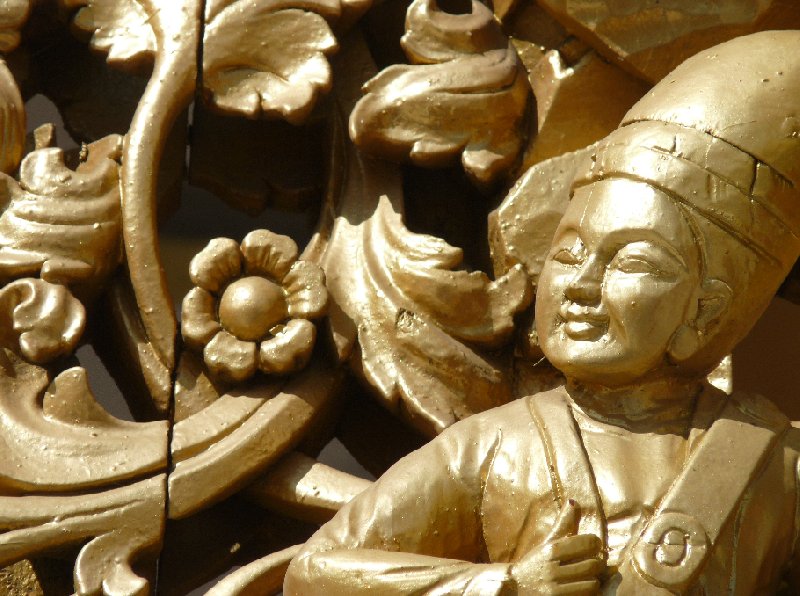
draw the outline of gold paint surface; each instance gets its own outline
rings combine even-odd
[[[270,2],[251,0],[9,0],[0,4],[0,590],[4,594],[185,594],[201,587],[213,594],[312,594],[767,593],[800,590],[796,569],[799,432],[773,404],[737,388],[737,372],[753,364],[730,357],[776,293],[796,299],[800,248],[800,33],[800,9],[790,0],[728,2],[503,0],[488,7],[476,0],[321,0]]]
[[[765,32],[734,40],[690,58],[630,109],[617,130],[560,166],[573,169],[568,197],[543,263],[525,262],[536,274],[535,328],[541,353],[565,376],[563,385],[463,419],[402,460],[347,505],[309,540],[289,567],[283,591],[288,594],[421,593],[539,594],[554,591],[621,594],[664,593],[776,592],[795,560],[799,437],[787,418],[765,398],[735,392],[729,397],[703,379],[748,332],[800,254],[798,199],[800,140],[785,130],[799,106],[800,53],[775,51],[777,47],[800,49],[800,32]],[[497,249],[511,235],[524,190],[536,197],[535,171],[495,216]],[[531,214],[531,221],[546,223],[547,206]],[[523,250],[497,255],[501,268]]]

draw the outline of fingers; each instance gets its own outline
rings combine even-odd
[[[559,566],[552,568],[550,573],[551,579],[559,583],[578,582],[595,579],[604,571],[606,566],[604,561],[594,558]]]
[[[580,506],[572,499],[568,499],[561,508],[558,517],[545,541],[546,542],[552,542],[560,538],[566,537],[577,533],[579,524],[580,514]]]
[[[602,542],[597,536],[590,534],[581,534],[557,539],[549,544],[549,549],[548,558],[552,561],[558,561],[564,564],[569,562],[595,558],[599,556],[602,548]]]
[[[550,594],[562,596],[592,596],[600,593],[600,581],[596,580],[590,580],[557,585],[552,588],[548,593]]]

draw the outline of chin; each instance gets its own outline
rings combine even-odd
[[[663,362],[663,354],[646,355],[639,351],[626,350],[617,345],[606,336],[595,340],[574,340],[569,338],[562,332],[556,332],[557,335],[542,343],[542,349],[549,362],[569,379],[584,383],[608,386],[620,386],[632,384],[645,377]]]

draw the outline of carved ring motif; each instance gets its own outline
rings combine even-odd
[[[646,529],[641,539],[635,546],[633,556],[637,570],[648,579],[660,586],[670,589],[677,590],[688,586],[700,571],[706,559],[709,548],[709,542],[705,530],[695,518],[687,514],[671,511],[656,515]]]

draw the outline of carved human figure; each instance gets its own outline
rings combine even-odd
[[[399,462],[316,533],[290,567],[285,584],[286,594],[446,594],[553,593],[566,594],[775,593],[782,581],[791,582],[800,520],[798,471],[800,432],[765,399],[739,393],[729,397],[704,382],[705,374],[748,333],[800,253],[800,32],[766,32],[724,43],[685,62],[630,110],[619,129],[602,142],[573,184],[573,198],[557,231],[538,284],[535,322],[545,356],[566,375],[566,385],[463,420]]]

